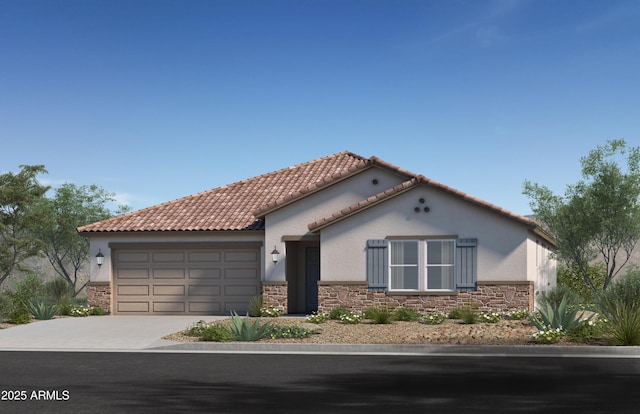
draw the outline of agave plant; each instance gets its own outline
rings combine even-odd
[[[231,311],[231,321],[230,328],[232,333],[236,340],[241,341],[256,341],[266,337],[270,334],[271,328],[271,324],[267,322],[268,323],[261,324],[260,320],[256,320],[252,323],[249,317],[243,318],[239,317],[235,311]]]
[[[561,330],[568,333],[574,330],[580,322],[580,318],[578,315],[579,308],[569,305],[569,297],[563,296],[559,303],[546,301],[540,304],[539,311],[530,316],[531,323],[537,327],[541,332],[552,328]]]
[[[42,302],[38,302],[36,303],[32,303],[30,307],[31,314],[33,315],[35,319],[42,320],[49,320],[53,318],[57,313],[57,307],[54,305],[49,305]]]

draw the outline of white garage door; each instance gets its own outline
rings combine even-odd
[[[246,248],[220,247],[222,248],[157,249],[114,249],[114,313],[122,315],[127,314],[228,314],[232,309],[242,315],[246,312],[249,300],[260,293],[260,255],[259,248]]]

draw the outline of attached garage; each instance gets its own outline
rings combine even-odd
[[[228,314],[233,310],[241,314],[247,311],[248,303],[252,297],[260,294],[260,245],[243,243],[238,245],[233,244],[191,247],[180,246],[175,248],[155,246],[112,246],[114,278],[113,301],[113,313],[121,315],[159,314],[165,315],[180,314]]]

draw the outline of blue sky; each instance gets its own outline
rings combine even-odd
[[[335,1],[119,0],[0,0],[0,173],[18,170],[21,164],[44,164],[50,173],[41,181],[55,186],[63,182],[101,185],[135,210],[345,150],[382,159],[523,215],[531,212],[521,187],[526,178],[560,192],[580,178],[579,158],[608,139],[623,138],[634,147],[640,144],[640,5],[638,1],[561,0]]]

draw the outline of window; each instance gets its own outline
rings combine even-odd
[[[426,290],[454,290],[454,255],[455,247],[453,241],[441,240],[443,241],[426,241]]]
[[[455,254],[455,242],[451,240],[390,240],[390,255],[389,266],[390,284],[389,289],[394,290],[455,290],[454,274]],[[424,253],[420,254],[421,249]]]
[[[418,241],[391,241],[390,246],[390,288],[402,290],[419,290],[419,245]]]

